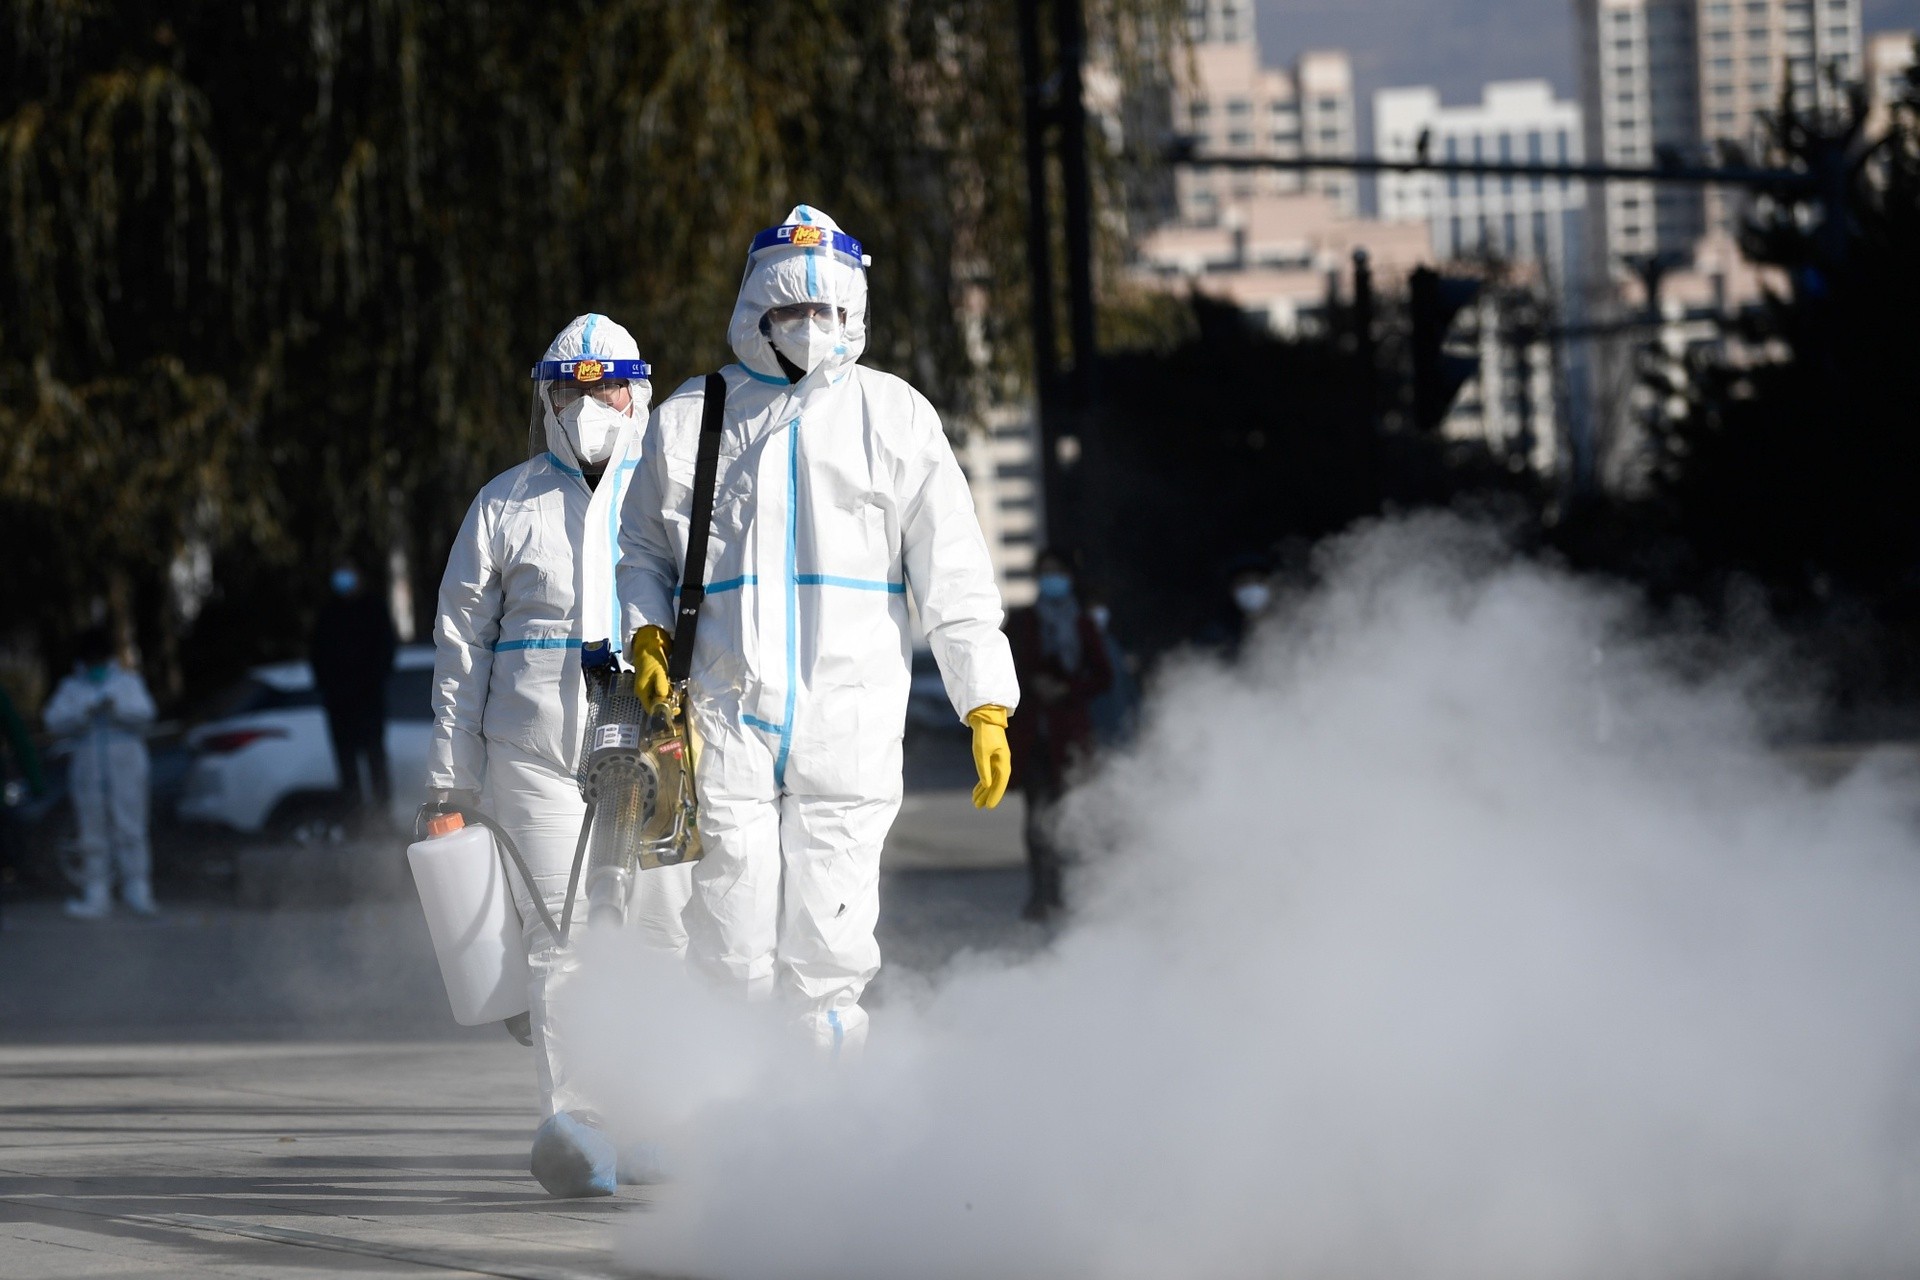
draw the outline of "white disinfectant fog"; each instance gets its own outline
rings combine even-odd
[[[865,1060],[833,1069],[779,1050],[763,1019],[650,965],[591,965],[579,997],[601,1014],[590,1058],[618,1118],[665,1140],[681,1176],[626,1228],[625,1259],[648,1271],[716,1277],[1139,1277],[1513,1278],[1892,1276],[1920,1269],[1920,875],[1913,820],[1920,779],[1873,762],[1829,790],[1801,781],[1768,750],[1752,672],[1675,675],[1675,640],[1642,627],[1629,597],[1505,555],[1494,537],[1443,518],[1380,525],[1323,549],[1321,586],[1285,606],[1235,669],[1193,660],[1158,682],[1136,750],[1089,781],[1073,802],[1086,859],[1071,885],[1075,919],[1038,959],[971,958],[877,1016]]]

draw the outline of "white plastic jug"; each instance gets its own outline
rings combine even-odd
[[[529,972],[522,937],[522,926],[506,878],[508,870],[497,853],[493,836],[483,827],[462,825],[457,815],[445,815],[430,822],[428,837],[409,846],[408,858],[455,1020],[462,1025],[480,1025],[529,1011]]]

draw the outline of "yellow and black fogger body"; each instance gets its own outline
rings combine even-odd
[[[684,685],[676,685],[668,703],[649,712],[632,690],[632,674],[619,667],[610,644],[590,644],[583,649],[582,673],[588,690],[587,713],[578,778],[587,805],[584,894],[589,925],[625,921],[637,875],[647,870],[682,864],[701,857],[694,773],[700,748],[686,709]]]

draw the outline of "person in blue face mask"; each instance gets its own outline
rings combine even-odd
[[[118,664],[108,629],[97,626],[79,637],[75,670],[58,685],[43,714],[47,727],[71,752],[67,778],[77,821],[82,862],[82,896],[65,904],[67,914],[78,919],[99,920],[112,913],[114,876],[117,871],[123,904],[137,915],[152,915],[156,909],[151,889],[148,835],[149,757],[143,734],[155,719],[155,705],[139,674]]]
[[[318,612],[309,651],[315,682],[325,708],[344,806],[356,821],[364,820],[361,765],[364,760],[376,820],[385,817],[391,796],[386,749],[386,687],[398,641],[388,608],[378,594],[367,589],[356,566],[342,563],[331,575],[329,597]]]
[[[1013,785],[1020,787],[1027,803],[1025,827],[1031,893],[1022,915],[1029,920],[1044,920],[1062,907],[1062,853],[1054,829],[1055,809],[1074,767],[1094,754],[1096,740],[1092,712],[1093,702],[1113,685],[1113,672],[1104,636],[1078,597],[1069,558],[1050,550],[1041,552],[1035,563],[1036,599],[1032,605],[1011,611],[1006,628],[1026,710],[1010,723],[1014,764]]]

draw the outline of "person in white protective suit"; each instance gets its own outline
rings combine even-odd
[[[474,805],[506,830],[522,853],[553,918],[560,919],[585,809],[576,774],[587,709],[580,662],[583,641],[617,641],[621,615],[614,577],[621,503],[640,458],[651,373],[627,330],[602,315],[577,317],[556,337],[535,369],[529,459],[487,483],[473,502],[451,549],[439,596],[428,786],[438,801]],[[554,1194],[611,1193],[610,1146],[597,1134],[591,1109],[569,1081],[565,1035],[553,1016],[553,994],[573,963],[544,924],[518,871],[509,872],[532,972],[529,1016],[508,1020],[508,1030],[534,1046],[544,1124],[535,1139],[534,1172]],[[691,887],[685,867],[653,870],[638,879],[631,916],[649,943],[676,952],[686,945],[679,917]]]
[[[753,241],[728,336],[739,363],[725,367],[726,401],[702,607],[689,674],[689,702],[704,748],[695,769],[703,858],[694,865],[688,956],[695,966],[738,990],[786,998],[815,1040],[833,1053],[863,1043],[868,1019],[858,1000],[881,963],[875,936],[881,846],[902,801],[902,736],[911,675],[907,594],[911,591],[957,715],[974,727],[978,806],[998,804],[1010,765],[1004,729],[1019,696],[988,552],[967,485],[933,407],[902,379],[857,365],[867,333],[865,253],[822,212],[804,205]],[[666,667],[689,531],[704,381],[696,378],[656,408],[647,453],[626,503],[619,575],[637,691],[651,705],[667,696]]]
[[[47,729],[71,745],[68,783],[77,822],[82,863],[82,896],[64,904],[67,915],[82,919],[101,919],[112,913],[114,876],[117,872],[124,906],[138,915],[153,915],[157,909],[151,890],[148,826],[150,761],[143,733],[155,721],[156,707],[141,677],[115,660],[110,632],[94,627],[79,638],[76,669],[59,684],[43,712]]]

